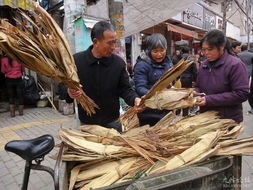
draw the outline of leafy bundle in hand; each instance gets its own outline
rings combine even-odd
[[[13,26],[9,21],[1,19],[0,24],[0,47],[7,55],[23,64],[27,68],[60,82],[64,83],[70,88],[83,91],[80,86],[80,82],[77,74],[73,56],[67,41],[64,36],[63,32],[51,16],[41,7],[34,2],[32,4],[33,11],[28,13],[21,10],[18,11],[22,19],[16,19],[17,26]],[[83,92],[81,97],[77,99],[77,100],[87,112],[90,115],[95,113],[95,107],[99,107]]]

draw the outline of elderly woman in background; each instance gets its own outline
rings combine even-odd
[[[167,42],[165,38],[162,34],[156,33],[148,37],[146,43],[146,50],[140,55],[134,68],[134,77],[135,89],[138,95],[141,96],[145,95],[151,88],[161,76],[162,74],[173,66],[172,61],[166,55],[167,46]],[[144,112],[138,113],[138,116],[141,126],[147,124],[151,126],[155,125],[160,119],[169,112],[165,110],[159,110],[146,108]]]
[[[248,96],[249,90],[247,70],[245,66],[240,59],[228,53],[228,49],[229,49],[226,45],[227,40],[225,36],[222,31],[216,30],[211,30],[204,36],[200,43],[203,52],[206,59],[199,68],[198,73],[196,85],[196,91],[206,95],[197,97],[197,101],[196,105],[200,106],[200,112],[204,112],[210,110],[214,110],[218,111],[222,118],[227,118],[232,119],[239,123],[243,121],[242,102],[246,101]]]

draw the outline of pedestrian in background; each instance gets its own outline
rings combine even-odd
[[[239,55],[237,54],[241,52],[241,42],[236,41],[231,43],[232,51],[233,55],[235,56]]]
[[[172,58],[172,61],[173,65],[177,64],[182,58],[182,56],[181,51],[178,47],[175,52],[175,54]]]
[[[159,79],[161,75],[173,66],[172,62],[166,54],[167,46],[167,42],[164,36],[159,33],[155,33],[147,38],[146,45],[147,49],[141,53],[137,62],[134,67],[134,75],[135,89],[138,95],[141,96],[145,95]],[[167,110],[163,110],[151,109],[147,108],[142,112],[137,114],[139,119],[140,125],[141,126],[148,124],[151,126],[155,125],[161,118],[165,116],[168,112]]]
[[[181,74],[180,79],[182,86],[182,88],[192,88],[193,82],[194,81],[196,81],[197,73],[197,67],[195,62],[194,62]],[[182,57],[186,60],[189,55],[189,48],[187,47],[182,47],[181,51],[182,53]],[[189,112],[189,108],[185,108],[184,110],[183,108],[183,116],[188,116]]]
[[[232,119],[239,123],[243,121],[242,102],[246,101],[248,97],[249,91],[248,79],[246,66],[242,62],[239,58],[236,57],[229,54],[227,50],[228,48],[226,45],[227,39],[222,31],[216,30],[211,30],[204,36],[200,43],[201,47],[206,59],[199,68],[198,73],[196,85],[196,91],[200,93],[204,93],[206,96],[198,96],[196,105],[200,106],[200,113],[210,110],[218,111],[222,118],[227,118]]]
[[[24,72],[24,68],[22,64],[21,65],[18,61],[10,59],[5,53],[4,56],[1,60],[1,72],[5,74],[5,78],[9,99],[9,103],[10,115],[11,117],[15,117],[15,104],[16,98],[18,101],[18,107],[19,115],[23,115],[24,103],[24,82],[23,84],[22,76]]]
[[[252,71],[253,57],[253,53],[248,51],[247,48],[247,44],[243,45],[242,44],[241,50],[241,51],[242,52],[238,53],[238,57],[242,60],[245,65],[246,65],[248,73],[248,78],[250,79],[251,76],[250,89],[250,93],[248,99],[249,105],[250,103],[251,108],[248,112],[248,113],[253,114],[253,90],[252,75]]]

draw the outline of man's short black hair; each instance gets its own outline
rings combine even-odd
[[[248,46],[245,44],[241,46],[241,51],[244,51],[248,49]]]
[[[103,38],[103,35],[104,31],[108,30],[111,31],[115,31],[113,25],[106,21],[99,21],[101,22],[97,22],[94,26],[91,31],[91,40],[93,41],[94,38],[101,39]]]
[[[182,47],[181,50],[182,53],[189,53],[189,51],[190,51],[188,47]]]

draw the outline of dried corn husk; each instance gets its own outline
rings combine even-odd
[[[152,87],[146,95],[145,95],[141,98],[140,107],[141,107],[145,104],[145,100],[150,98],[155,95],[156,92],[163,90],[169,86],[172,82],[174,80],[184,72],[193,62],[188,60],[182,59],[176,64],[176,65],[164,73],[160,78]],[[123,126],[126,128],[130,128],[128,125],[136,113],[135,109],[133,108],[129,108],[126,113],[121,116],[120,119],[121,123],[125,125]]]
[[[166,165],[163,167],[149,172],[151,173],[151,174],[164,172],[165,171],[172,170],[182,166],[190,162],[195,159],[200,155],[204,153],[208,150],[214,146],[214,145],[218,140],[220,135],[221,135],[220,131],[215,131],[217,132],[211,132],[204,135],[200,137],[201,140],[195,144],[190,148],[186,150],[180,154],[175,156],[175,157],[168,161]]]
[[[226,140],[222,142],[219,142],[220,147],[221,147],[215,155],[236,155],[249,154],[253,154],[253,137],[247,137],[249,138],[238,139]]]
[[[121,120],[122,127],[122,131],[127,131],[131,129],[136,128],[140,126],[139,121],[139,119],[136,113],[130,120]]]
[[[73,172],[71,179],[76,180],[75,182],[71,181],[71,187],[82,188],[86,189],[105,186],[114,183],[123,182],[125,178],[131,179],[146,173],[151,174],[171,170],[176,168],[206,160],[212,156],[244,153],[245,154],[253,153],[253,137],[244,139],[234,139],[241,131],[243,127],[232,120],[228,119],[220,119],[217,112],[206,112],[193,117],[184,118],[178,121],[174,121],[175,115],[170,113],[153,127],[151,128],[147,126],[132,129],[124,134],[120,134],[110,129],[103,129],[99,126],[94,126],[94,130],[91,126],[83,126],[85,132],[80,132],[80,136],[78,136],[79,132],[75,132],[71,131],[64,135],[69,135],[81,140],[84,139],[84,143],[77,145],[77,140],[67,137],[62,138],[63,142],[67,145],[67,149],[64,153],[63,160],[65,155],[76,157],[80,160],[82,156],[89,162],[95,159],[95,163],[80,167],[77,166]],[[101,141],[101,147],[108,147],[108,143],[112,146],[121,147],[118,151],[114,149],[106,155],[100,148],[88,148],[86,142],[88,136],[97,136],[97,139],[102,138],[108,139],[105,141]],[[130,159],[136,157],[136,161],[132,164],[123,166],[121,163],[117,166],[118,160]],[[67,130],[62,129],[64,133]],[[115,167],[119,169],[115,170]]]
[[[196,98],[193,97],[193,92],[194,90],[190,88],[188,89],[180,89],[173,88],[164,90],[160,91],[157,91],[152,97],[145,100],[144,103],[145,106],[150,108],[154,109],[165,110],[163,109],[170,110],[179,109],[188,107],[193,106],[196,102]]]
[[[88,132],[95,135],[108,138],[112,138],[120,136],[120,133],[114,129],[112,128],[107,128],[97,125],[82,125],[84,126],[80,126],[81,131]]]
[[[48,13],[33,1],[31,7],[34,9],[29,13],[33,16],[34,20],[29,17],[24,11],[18,10],[22,18],[22,21],[15,19],[18,27],[14,26],[7,21],[2,19],[0,22],[0,48],[10,57],[22,63],[25,67],[55,80],[62,82],[71,88],[82,91],[82,96],[77,100],[87,112],[90,115],[95,113],[95,108],[99,108],[82,90],[79,84],[79,79],[76,71],[76,67],[74,61],[70,48],[60,28]]]
[[[133,157],[134,158],[129,158],[121,160],[119,165],[115,167],[108,171],[109,172],[93,180],[89,183],[88,184],[81,188],[81,190],[88,190],[91,188],[97,188],[105,186],[110,185],[120,179],[124,176],[127,175],[128,171],[138,159]]]

